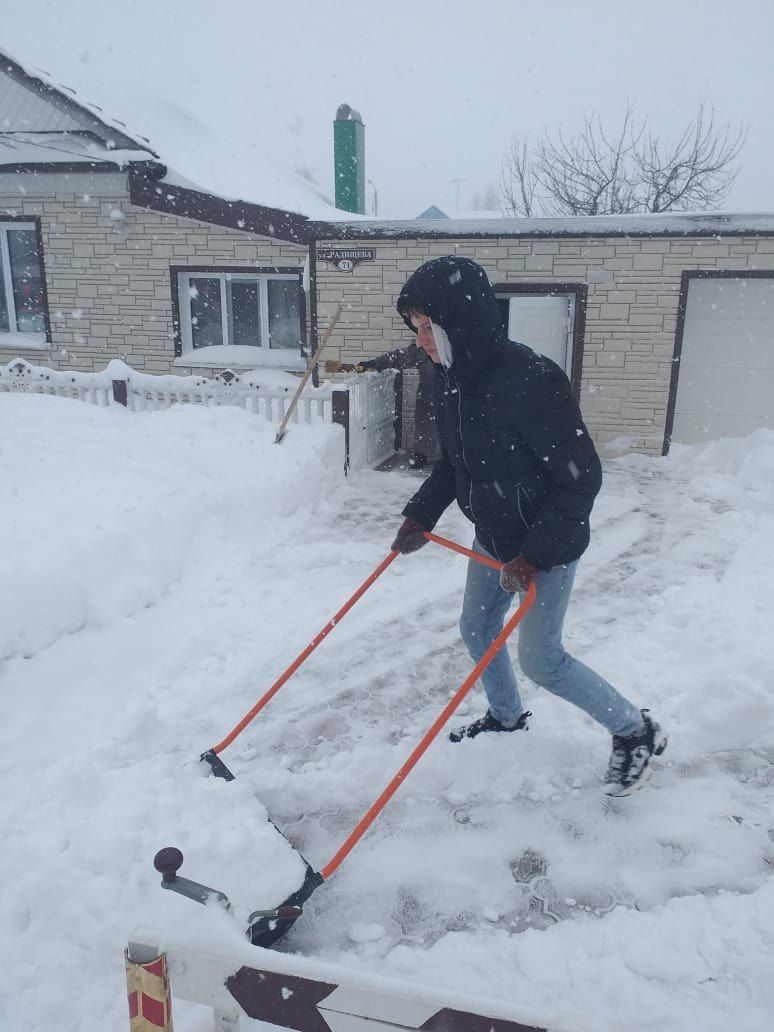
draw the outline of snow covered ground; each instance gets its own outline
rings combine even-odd
[[[273,445],[273,429],[242,410],[189,408],[136,414],[49,397],[3,395],[0,399],[0,718],[3,727],[0,876],[0,1028],[23,1032],[99,1032],[127,1027],[122,950],[134,927],[154,924],[180,940],[242,943],[239,923],[160,889],[151,859],[161,845],[178,845],[186,855],[183,873],[226,891],[241,921],[251,909],[280,902],[298,884],[300,860],[268,824],[268,813],[317,868],[324,866],[471,668],[456,629],[466,562],[433,545],[395,562],[223,758],[238,776],[231,784],[206,776],[197,756],[224,736],[387,553],[401,507],[420,481],[406,472],[362,473],[344,481],[339,430],[294,426],[281,446]],[[774,434],[762,430],[748,439],[677,450],[666,460],[631,456],[610,461],[566,629],[568,644],[667,726],[671,743],[648,788],[630,799],[611,801],[599,792],[610,739],[584,715],[528,684],[524,694],[535,716],[528,734],[433,745],[378,822],[333,877],[317,891],[281,949],[503,1002],[559,1030],[770,1030],[774,1010],[773,727],[774,703],[771,578],[774,531]],[[450,509],[437,531],[468,544],[471,528]],[[177,1027],[204,1030],[205,1014],[176,1002]],[[483,696],[476,690],[466,710],[483,711]]]

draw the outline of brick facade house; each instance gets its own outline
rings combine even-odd
[[[504,303],[522,298],[561,298],[567,301],[566,337],[565,368],[577,391],[587,423],[599,445],[653,453],[665,451],[679,415],[678,388],[687,328],[694,328],[701,314],[690,320],[698,286],[711,294],[705,304],[713,306],[713,284],[749,292],[758,339],[758,348],[745,357],[749,327],[742,325],[746,312],[733,311],[740,342],[729,340],[726,350],[737,351],[739,378],[737,403],[750,409],[752,389],[765,382],[744,426],[720,425],[719,433],[749,432],[756,425],[774,426],[774,216],[708,215],[579,218],[558,220],[502,220],[481,222],[394,223],[367,227],[340,225],[340,235],[321,238],[319,248],[366,246],[375,252],[374,260],[361,262],[345,277],[329,264],[317,267],[317,295],[322,319],[341,296],[351,308],[338,338],[344,362],[402,345],[408,334],[393,306],[407,275],[431,257],[453,253],[477,260],[486,270],[498,296]],[[725,386],[730,386],[726,354],[719,354],[717,369],[725,369]],[[687,432],[686,419],[679,439],[702,438]],[[703,400],[687,397],[688,411]],[[706,402],[711,407],[715,395],[707,387]],[[511,336],[532,343],[519,329]]]
[[[327,219],[213,195],[175,178],[147,142],[104,120],[60,90],[6,59],[0,72],[0,245],[0,366],[17,357],[58,369],[99,370],[116,356],[143,372],[160,373],[266,367],[300,371],[337,304],[345,310],[330,342],[329,357],[350,361],[402,346],[411,339],[393,304],[406,277],[427,258],[452,253],[474,258],[486,268],[512,335],[547,352],[564,366],[578,394],[589,428],[603,448],[661,453],[672,439],[688,442],[774,424],[774,215],[713,214],[604,217],[554,220],[432,220],[389,222],[344,218],[332,208]],[[404,392],[404,443],[411,443],[411,389]]]

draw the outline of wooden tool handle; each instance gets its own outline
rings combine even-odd
[[[279,443],[283,438],[287,426],[294,412],[302,392],[311,375],[313,370],[335,327],[343,310],[340,303],[336,309],[322,340],[318,347],[301,380],[288,409],[282,421],[275,437],[275,443]]]

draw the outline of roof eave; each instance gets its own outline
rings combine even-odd
[[[36,162],[16,162],[0,163],[0,174],[30,174],[57,173],[64,174],[129,172],[131,168],[141,167],[152,178],[154,168],[159,178],[166,174],[166,168],[163,164],[153,161],[137,161],[115,162],[96,160]]]
[[[131,163],[129,170],[129,190],[131,203],[139,207],[253,234],[295,244],[308,245],[311,238],[309,218],[297,213],[263,206],[240,200],[229,200],[206,192],[158,181],[167,173],[165,168],[161,177],[152,170],[144,169],[137,163]]]
[[[743,217],[723,215],[699,217],[680,213],[668,213],[671,217],[669,226],[660,226],[600,224],[599,217],[577,218],[583,225],[561,226],[562,219],[557,219],[553,225],[530,226],[530,220],[479,220],[451,220],[438,224],[428,220],[389,220],[366,223],[358,222],[312,221],[309,225],[310,232],[316,240],[428,239],[490,239],[497,238],[530,239],[572,239],[678,237],[684,236],[703,237],[774,236],[774,219],[771,215],[759,216],[771,219],[771,226],[754,225]]]
[[[86,123],[88,127],[116,149],[126,150],[145,151],[158,158],[157,154],[151,149],[149,141],[143,138],[133,138],[115,126],[103,120],[90,109],[67,95],[63,90],[44,80],[31,74],[6,54],[0,52],[0,67],[12,78],[49,102],[60,111]]]

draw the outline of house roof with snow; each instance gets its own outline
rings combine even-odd
[[[158,157],[147,139],[138,135],[130,135],[125,124],[106,117],[101,108],[84,100],[76,100],[74,91],[64,85],[57,85],[48,80],[46,73],[33,74],[8,55],[0,53],[0,107],[2,113],[0,168],[7,170],[7,165],[72,163],[74,159],[80,158],[92,165],[100,163],[107,154],[111,155],[110,163],[117,166],[122,162]]]
[[[358,219],[336,209],[315,186],[301,176],[274,166],[264,149],[258,150],[243,141],[206,139],[206,126],[188,127],[184,112],[177,111],[167,121],[170,131],[166,138],[162,121],[161,138],[152,144],[148,137],[133,131],[64,84],[53,82],[45,71],[27,68],[7,54],[0,55],[0,172],[82,171],[101,172],[124,170],[129,173],[133,203],[282,239],[305,242],[310,237],[306,225],[308,218]],[[185,153],[196,158],[176,172],[169,164],[175,157],[175,120],[184,123],[189,138],[194,137]]]
[[[341,220],[331,223],[312,222],[310,227],[315,236],[327,239],[453,238],[457,237],[476,238],[516,237],[531,238],[657,236],[757,236],[774,234],[774,213],[696,212],[672,212],[652,214],[589,216],[546,218],[475,217],[472,211],[469,218],[394,220],[365,219],[356,223]]]
[[[491,212],[445,212],[433,205],[414,220],[385,220],[340,211],[304,177],[275,166],[265,151],[246,141],[209,138],[207,125],[191,124],[185,112],[173,111],[173,118],[159,123],[162,139],[154,142],[114,118],[64,84],[53,82],[45,71],[27,68],[6,54],[0,53],[0,173],[53,171],[128,172],[132,204],[269,237],[304,244],[316,239],[552,237],[774,235],[774,213],[691,213],[551,218],[506,218]],[[181,162],[181,173],[169,165],[170,157]]]

